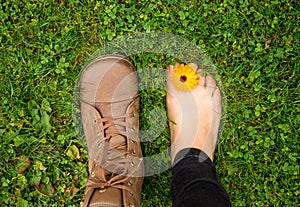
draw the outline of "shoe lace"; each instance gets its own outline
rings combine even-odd
[[[137,193],[132,191],[128,186],[123,184],[126,182],[133,176],[141,163],[140,161],[134,169],[133,162],[126,157],[130,152],[127,151],[127,141],[128,137],[132,136],[132,132],[135,130],[132,124],[126,121],[127,118],[135,117],[135,114],[133,113],[118,116],[110,117],[101,117],[96,120],[101,131],[104,135],[103,139],[104,143],[104,149],[103,153],[107,155],[106,157],[107,159],[101,163],[101,165],[95,163],[94,168],[87,182],[86,187],[87,192],[100,187],[100,191],[105,189],[109,187],[126,190],[131,194]],[[116,137],[120,138],[120,135],[123,139],[123,141],[118,143],[114,143],[112,142]],[[128,164],[131,164],[132,169],[128,170]]]

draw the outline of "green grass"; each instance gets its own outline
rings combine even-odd
[[[94,2],[68,1],[12,1],[0,2],[0,92],[1,96],[0,119],[0,178],[0,206],[79,206],[84,191],[87,174],[87,154],[78,140],[72,118],[72,99],[74,86],[80,71],[86,60],[99,48],[114,38],[134,32],[160,31],[178,35],[187,39],[203,49],[215,64],[222,80],[227,100],[227,116],[224,132],[216,154],[215,161],[221,182],[229,194],[233,206],[296,206],[300,202],[299,165],[299,127],[300,113],[299,94],[300,70],[299,55],[300,43],[299,14],[300,4],[297,0],[249,1],[181,1],[177,0],[105,1]],[[171,206],[170,191],[171,171],[167,171],[159,175],[145,178],[142,196],[142,206]],[[149,125],[148,114],[154,108],[165,108],[165,92],[154,88],[141,92],[141,128],[146,129]],[[163,55],[150,53],[130,57],[141,74],[144,68],[156,67],[164,68],[172,59]],[[149,155],[157,153],[171,145],[167,128],[161,136],[143,146],[144,154]],[[16,173],[26,165],[23,155],[31,159],[31,165],[21,174]],[[40,182],[40,190],[49,196],[43,195],[34,188]]]

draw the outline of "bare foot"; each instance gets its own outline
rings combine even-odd
[[[214,153],[218,137],[218,131],[222,112],[221,93],[219,89],[217,88],[215,80],[211,77],[200,77],[199,85],[190,92],[182,92],[175,89],[171,79],[172,75],[173,66],[168,66],[167,75],[167,88],[168,86],[167,102],[168,116],[170,121],[169,125],[170,125],[172,144],[172,162],[176,155],[181,149],[188,148],[196,148],[203,151],[213,160]],[[194,64],[190,64],[196,71],[198,67]]]

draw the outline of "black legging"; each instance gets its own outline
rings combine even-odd
[[[210,158],[202,151],[197,149],[191,148],[187,148],[182,150],[177,154],[175,158],[174,163],[172,170],[173,175],[172,182],[172,193],[173,207],[226,207],[231,206],[231,204],[227,194],[223,187],[219,184],[215,167]]]

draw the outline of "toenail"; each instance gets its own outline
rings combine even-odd
[[[105,187],[101,187],[103,188],[100,188],[99,192],[101,193],[106,192],[106,188]]]

